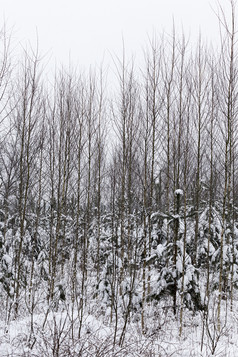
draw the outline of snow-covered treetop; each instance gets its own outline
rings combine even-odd
[[[183,195],[183,190],[181,189],[177,189],[177,191],[176,189],[174,194],[177,195]]]

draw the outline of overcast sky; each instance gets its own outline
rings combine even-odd
[[[4,17],[8,27],[14,27],[14,38],[16,42],[21,42],[24,46],[27,41],[36,42],[36,31],[38,35],[41,52],[51,55],[51,60],[67,64],[70,56],[72,62],[86,68],[91,64],[100,64],[104,56],[106,62],[110,54],[120,54],[122,47],[122,37],[124,38],[126,49],[137,56],[153,32],[160,34],[163,30],[171,32],[173,17],[177,28],[181,28],[183,23],[184,33],[195,38],[201,28],[201,32],[208,41],[215,41],[218,36],[218,22],[212,8],[216,9],[216,0],[211,0],[0,0],[3,21]],[[229,7],[229,0],[221,0],[222,5]]]

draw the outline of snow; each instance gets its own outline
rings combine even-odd
[[[182,261],[181,258],[178,258],[176,264],[176,268],[179,273],[182,273],[183,269]]]
[[[4,254],[2,258],[3,260],[4,261],[5,261],[8,266],[11,266],[12,262],[12,258],[8,255],[6,254]]]
[[[164,245],[160,244],[157,246],[156,252],[158,256],[158,257],[162,256],[163,253],[165,249]]]
[[[182,328],[182,336],[179,335],[179,319],[175,318],[170,310],[164,309],[162,305],[158,305],[155,310],[151,308],[146,311],[146,333],[141,333],[138,321],[132,321],[126,333],[124,346],[113,345],[115,321],[111,323],[108,315],[96,317],[87,311],[83,319],[81,335],[79,340],[76,334],[73,338],[69,332],[71,324],[70,313],[68,309],[54,313],[49,313],[45,327],[42,328],[45,317],[44,313],[34,315],[34,335],[30,335],[30,317],[21,317],[11,322],[6,326],[2,320],[0,324],[0,357],[35,356],[53,356],[54,338],[59,337],[59,357],[68,356],[83,356],[122,357],[146,356],[201,357],[219,356],[226,357],[234,357],[238,355],[237,324],[238,312],[238,304],[236,300],[233,311],[228,311],[227,320],[225,318],[225,302],[222,311],[222,321],[221,331],[218,332],[212,320],[205,325],[204,336],[202,344],[202,314],[194,315],[184,309],[184,322]],[[120,319],[117,334],[117,341],[123,328],[123,323]],[[74,311],[75,321],[75,329],[78,329],[77,311]],[[213,307],[211,303],[211,311]]]
[[[157,177],[155,180],[155,184],[158,185],[160,184],[160,179]]]
[[[181,189],[176,189],[174,194],[177,196],[178,195],[183,195],[183,190]]]

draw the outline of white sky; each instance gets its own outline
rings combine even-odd
[[[122,35],[128,52],[133,52],[137,56],[148,41],[148,37],[154,31],[159,34],[164,30],[171,33],[173,16],[176,26],[180,29],[183,23],[184,33],[196,37],[200,29],[205,38],[214,42],[218,36],[218,22],[212,8],[216,9],[217,0],[0,0],[0,5],[3,22],[4,17],[8,27],[14,27],[14,35],[15,41],[24,44],[29,40],[34,44],[36,40],[36,28],[38,33],[40,53],[48,53],[55,62],[68,64],[70,58],[73,63],[86,68],[91,64],[100,64],[105,56],[105,63],[110,57],[110,53],[120,55],[122,47]],[[229,0],[220,0],[221,4],[229,9]]]

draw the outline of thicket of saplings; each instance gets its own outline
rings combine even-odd
[[[137,70],[135,61],[126,58],[125,52],[113,61],[116,74],[114,89],[108,94],[105,70],[90,70],[87,74],[71,69],[57,69],[53,83],[44,77],[43,62],[37,50],[25,51],[17,64],[11,50],[11,42],[7,32],[2,28],[1,39],[0,98],[1,110],[0,179],[0,278],[1,314],[6,324],[20,316],[31,315],[31,331],[33,335],[36,316],[45,311],[42,328],[46,325],[51,312],[66,311],[70,319],[70,336],[80,340],[85,314],[91,314],[98,318],[103,317],[114,330],[113,344],[122,346],[130,324],[136,322],[144,335],[150,327],[151,315],[162,308],[170,310],[179,322],[181,335],[185,311],[201,312],[205,322],[208,318],[212,300],[218,332],[224,325],[220,308],[225,304],[232,309],[238,281],[237,270],[238,249],[237,232],[238,163],[237,150],[237,93],[238,74],[236,30],[232,22],[230,27],[221,13],[221,41],[217,48],[207,47],[201,39],[192,48],[185,36],[179,36],[174,30],[170,36],[164,35],[151,40],[144,54],[144,66]],[[232,7],[232,21],[236,18]],[[154,323],[158,328],[161,320]]]

